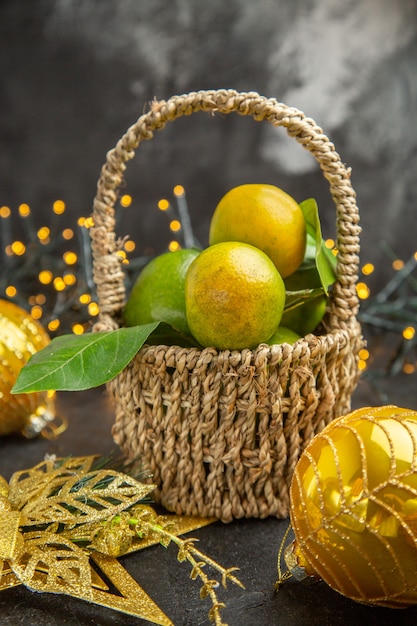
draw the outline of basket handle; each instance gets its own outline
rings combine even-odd
[[[250,115],[257,121],[266,121],[275,126],[281,126],[316,158],[330,187],[330,191],[336,207],[337,254],[337,279],[332,292],[330,311],[333,324],[339,327],[349,326],[357,314],[358,304],[356,289],[359,261],[359,214],[356,202],[356,195],[350,183],[350,169],[343,164],[334,146],[312,119],[305,116],[303,112],[255,92],[241,93],[234,90],[209,90],[174,96],[166,101],[154,101],[148,112],[144,114],[131,126],[107,155],[106,161],[102,168],[93,205],[93,225],[90,229],[92,244],[94,278],[100,311],[95,330],[108,330],[118,327],[125,302],[124,274],[119,253],[120,243],[115,236],[115,206],[118,195],[117,191],[122,182],[126,164],[133,157],[141,141],[151,139],[154,131],[163,129],[167,122],[200,111],[226,113],[236,112],[241,115]]]

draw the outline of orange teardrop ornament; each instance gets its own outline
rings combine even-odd
[[[47,345],[51,339],[40,323],[33,319],[29,313],[12,302],[0,299],[0,436],[18,432],[29,438],[38,435],[42,430],[55,416],[55,409],[52,393],[11,394],[11,390],[15,383],[20,370],[26,363],[30,356]]]
[[[306,574],[321,578],[332,588],[346,597],[362,603],[397,608],[417,604],[417,412],[394,406],[362,408],[335,420],[311,440],[297,463],[290,490],[291,505],[290,512],[295,541],[287,550],[287,565],[304,569]]]

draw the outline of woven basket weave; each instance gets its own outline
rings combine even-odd
[[[107,385],[115,407],[114,439],[128,459],[140,457],[150,469],[157,487],[154,495],[167,509],[178,514],[213,516],[225,521],[245,517],[287,516],[289,509],[288,491],[295,464],[308,441],[334,418],[349,411],[351,395],[358,381],[358,354],[363,342],[357,316],[358,304],[356,289],[359,258],[359,239],[358,212],[348,170],[323,131],[300,111],[253,92],[241,93],[231,90],[193,92],[156,103],[131,126],[108,154],[99,179],[93,210],[94,225],[91,229],[94,272],[100,312],[94,331],[112,330],[119,327],[125,302],[124,272],[118,252],[120,245],[115,233],[115,205],[127,161],[133,158],[139,144],[176,118],[200,111],[225,114],[234,112],[282,127],[316,158],[328,183],[336,208],[337,249],[337,276],[325,321],[325,334],[318,336],[311,334],[291,345],[261,345],[253,350],[236,351],[159,346],[144,346],[126,368]]]

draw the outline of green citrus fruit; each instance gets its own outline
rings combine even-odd
[[[277,330],[273,334],[270,338],[267,343],[270,345],[285,343],[292,345],[296,341],[301,338],[299,334],[290,329],[283,326],[279,326]]]
[[[306,231],[305,220],[301,209],[297,202],[287,193],[275,186],[266,184],[245,184],[232,189],[220,200],[213,214],[210,226],[209,239],[210,245],[226,241],[238,241],[250,244],[264,251],[272,260],[283,278],[288,276],[298,269],[303,260],[306,247]]]
[[[282,317],[281,324],[293,330],[301,336],[304,336],[314,331],[323,318],[326,311],[328,300],[328,296],[324,293],[312,299],[308,300],[303,304],[293,309],[284,312]],[[292,275],[286,278],[284,282],[287,290],[292,291],[320,287],[321,283],[319,275],[315,266],[302,266]]]
[[[267,341],[279,325],[285,301],[285,288],[283,280],[269,257],[260,250],[248,244],[237,242],[223,242],[208,247],[193,261],[188,270],[185,283],[185,297],[187,321],[192,335],[202,346],[211,346],[221,349],[237,349],[250,348]]]
[[[124,311],[124,319],[127,326],[146,324],[155,321],[164,321],[180,332],[190,334],[186,319],[184,286],[186,273],[191,263],[201,253],[196,249],[181,249],[174,252],[164,253],[152,259],[140,273],[133,287]]]

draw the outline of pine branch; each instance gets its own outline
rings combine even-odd
[[[153,521],[148,515],[148,520],[130,520],[131,525],[138,521],[138,534],[141,537],[150,533],[159,535],[161,545],[166,547],[172,542],[178,547],[178,554],[177,558],[179,562],[188,561],[192,568],[190,576],[193,580],[199,577],[203,584],[200,591],[200,597],[203,599],[209,596],[212,606],[209,612],[209,619],[214,622],[216,626],[227,626],[221,619],[220,611],[225,608],[225,604],[219,601],[215,589],[219,586],[219,582],[210,578],[205,572],[203,568],[207,565],[209,566],[221,575],[221,584],[226,589],[228,580],[244,589],[244,585],[231,573],[238,570],[238,568],[225,568],[196,548],[194,543],[198,539],[192,538],[183,539],[172,533],[163,525],[159,523],[161,518],[156,515]]]

